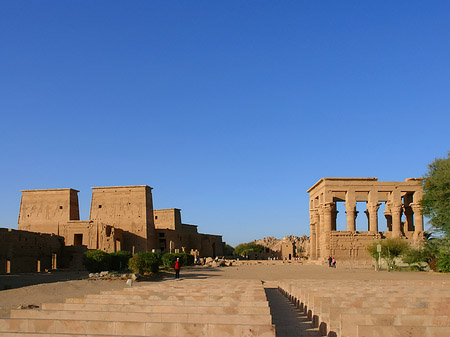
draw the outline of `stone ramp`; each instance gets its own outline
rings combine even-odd
[[[295,305],[303,311],[312,322],[314,327],[319,327],[322,336],[354,337],[397,336],[425,337],[429,336],[436,337],[450,336],[450,282],[446,281],[410,281],[406,282],[386,280],[345,281],[342,285],[335,280],[326,280],[322,281],[314,280],[285,280],[278,283],[279,290]]]
[[[172,336],[188,336],[209,337],[218,336],[275,337],[275,331],[264,289],[260,281],[248,280],[192,280],[168,281],[146,284],[116,292],[103,292],[97,295],[88,295],[80,299],[67,299],[65,303],[43,303],[42,309],[24,310],[12,310],[9,319],[0,319],[0,336],[50,336],[55,337],[78,336],[151,336],[155,337]]]

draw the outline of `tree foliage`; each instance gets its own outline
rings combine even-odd
[[[166,253],[162,256],[162,260],[163,266],[167,269],[169,269],[174,268],[176,259],[179,258],[180,264],[180,266],[184,266],[193,265],[194,261],[194,256],[190,254],[184,253]]]
[[[160,253],[145,252],[141,252],[134,255],[128,262],[128,267],[132,272],[137,273],[141,275],[151,273],[155,273],[159,271],[159,267],[162,262]]]
[[[423,186],[424,195],[421,204],[423,207],[423,214],[428,217],[433,228],[448,237],[450,237],[450,151],[445,158],[437,158],[435,161],[428,165],[428,172],[424,175]]]
[[[248,252],[252,252],[261,253],[265,251],[266,247],[262,246],[253,242],[249,242],[251,243],[244,243],[237,245],[234,249],[234,253],[235,255],[246,256],[248,255]]]
[[[111,262],[111,258],[110,254],[100,250],[89,250],[84,253],[83,258],[83,263],[86,268],[89,272],[97,272],[106,271],[110,269]]]

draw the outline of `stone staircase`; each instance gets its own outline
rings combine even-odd
[[[384,337],[388,336],[429,337],[445,337],[450,336],[450,281],[408,281],[372,280],[345,281],[329,280],[284,280],[278,282],[279,290],[286,296],[302,311],[307,314],[314,327],[319,327],[322,336],[337,337]]]
[[[184,279],[180,281],[173,280],[146,284],[116,292],[105,291],[97,295],[88,295],[83,298],[68,298],[65,303],[44,303],[41,309],[25,310],[12,310],[9,319],[0,319],[0,336],[18,336],[35,337],[50,336],[55,337],[86,336],[161,336],[186,336],[207,337],[218,336],[275,337],[275,331],[264,289],[260,281],[250,280],[212,280]]]

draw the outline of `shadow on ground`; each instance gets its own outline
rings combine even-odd
[[[302,312],[289,302],[287,298],[282,295],[277,288],[267,287],[265,289],[267,300],[268,300],[272,317],[272,323],[275,325],[277,337],[320,337],[321,335],[318,329],[312,328],[312,324]]]
[[[88,278],[88,271],[68,271],[60,270],[58,271],[54,271],[47,273],[26,273],[16,274],[0,275],[0,290],[14,289],[38,284],[50,283],[66,281],[84,279]]]

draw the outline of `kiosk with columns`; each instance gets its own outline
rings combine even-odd
[[[309,206],[310,214],[310,258],[314,260],[325,260],[332,256],[339,260],[354,260],[367,261],[371,259],[366,249],[367,244],[377,239],[400,237],[407,239],[412,243],[417,244],[423,241],[423,235],[424,229],[422,211],[420,204],[423,195],[422,188],[422,178],[409,178],[401,182],[385,181],[378,181],[378,178],[322,178],[307,191],[310,196]],[[336,222],[338,212],[336,205],[339,201],[345,203],[346,231],[337,231]],[[365,202],[366,208],[364,212],[367,217],[367,228],[356,228],[356,219],[358,215],[357,202]],[[383,232],[379,231],[379,221],[385,221],[387,230]],[[379,208],[385,202],[383,214],[385,219],[381,219]]]

